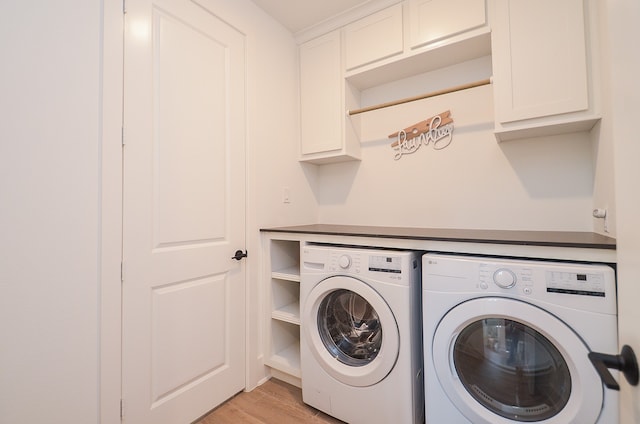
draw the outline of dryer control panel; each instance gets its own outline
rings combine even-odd
[[[605,277],[603,273],[589,272],[565,272],[558,270],[553,271],[546,271],[546,292],[605,297]]]
[[[616,313],[616,298],[615,275],[613,268],[603,264],[591,264],[547,261],[526,259],[522,260],[448,255],[444,254],[425,254],[423,258],[423,286],[425,290],[440,293],[475,293],[479,296],[498,296],[519,298],[523,300],[536,300],[562,305],[566,307],[612,313]]]

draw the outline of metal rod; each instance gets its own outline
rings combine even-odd
[[[491,84],[491,77],[486,79],[482,80],[457,86],[424,94],[416,96],[380,104],[359,109],[351,110],[348,111],[348,115],[350,116],[379,109],[402,104],[441,95],[455,92],[485,85]]]

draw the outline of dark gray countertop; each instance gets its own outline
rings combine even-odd
[[[500,244],[542,246],[569,247],[616,250],[616,239],[592,232],[536,231],[489,230],[469,229],[447,229],[395,227],[362,226],[323,224],[312,224],[295,226],[268,228],[260,229],[264,232],[271,232],[328,235],[402,239],[444,241]]]

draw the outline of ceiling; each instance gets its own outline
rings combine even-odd
[[[341,14],[351,9],[371,2],[371,0],[253,0],[255,3],[273,17],[294,34],[306,29],[310,28],[328,19]]]

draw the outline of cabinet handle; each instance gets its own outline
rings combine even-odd
[[[609,371],[609,368],[618,370],[622,372],[630,385],[634,386],[638,385],[639,379],[639,373],[638,364],[633,349],[627,345],[622,346],[621,354],[613,355],[595,352],[590,352],[588,356],[606,387],[613,390],[620,390],[619,384],[615,380]]]
[[[248,256],[248,252],[247,251],[243,252],[242,250],[237,250],[234,255],[231,259],[234,259],[239,261],[244,258]]]

